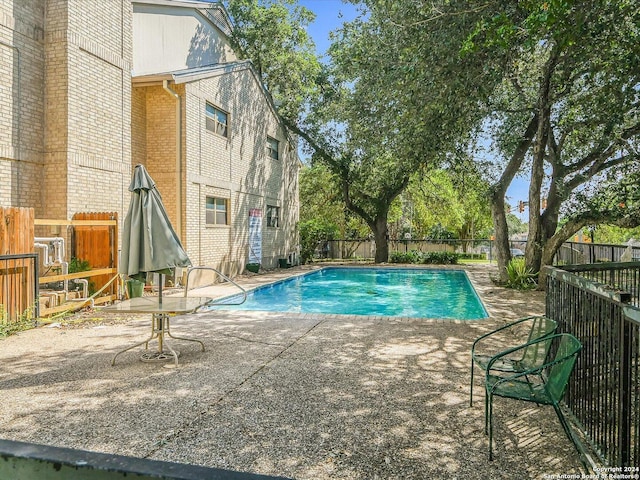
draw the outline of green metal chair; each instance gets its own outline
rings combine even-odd
[[[579,341],[573,336],[569,334],[557,334],[551,336],[535,340],[525,345],[508,350],[494,357],[487,366],[485,380],[486,393],[485,402],[485,431],[489,436],[489,460],[493,459],[492,447],[493,433],[493,397],[496,396],[535,403],[539,405],[552,405],[567,436],[574,445],[580,455],[580,450],[573,436],[561,410],[559,403],[563,397],[578,354],[582,347]],[[509,375],[505,375],[503,371],[494,371],[494,365],[499,364],[502,358],[537,344],[550,341],[558,343],[558,348],[553,359],[537,367]]]
[[[542,365],[545,361],[550,343],[540,343],[530,344],[534,340],[547,337],[555,332],[557,325],[555,321],[544,316],[530,316],[515,321],[481,336],[475,340],[472,346],[470,397],[470,405],[472,405],[473,395],[474,365],[486,370],[488,364],[492,362],[493,370],[509,373],[520,372]],[[487,348],[482,345],[487,338],[493,340],[499,334],[511,334],[514,341],[500,349],[511,348],[514,344],[527,346],[509,355],[502,355],[500,351],[492,351],[487,354]],[[528,331],[527,336],[523,333]],[[498,359],[494,358],[499,355]]]

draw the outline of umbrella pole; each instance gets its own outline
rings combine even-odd
[[[158,316],[158,320],[159,324],[158,327],[159,331],[158,336],[158,352],[162,355],[164,351],[163,338],[165,326],[165,315],[161,313]],[[162,307],[162,292],[164,280],[163,278],[163,274],[159,274],[158,297],[158,301],[159,307]]]

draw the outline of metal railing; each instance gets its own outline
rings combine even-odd
[[[614,262],[620,262],[625,252],[629,247],[625,245],[604,244],[573,242],[565,242],[558,251],[554,260],[554,264],[571,264],[569,265]],[[631,249],[631,260],[635,261],[640,260],[640,246],[633,246]]]
[[[587,279],[595,283],[604,285],[621,295],[621,301],[628,303],[636,307],[640,307],[640,262],[623,262],[621,263],[600,263],[584,265],[568,265],[561,267],[563,270],[574,273],[580,277]]]
[[[5,323],[16,322],[25,317],[32,318],[38,318],[40,314],[39,309],[39,288],[38,255],[34,253],[26,253],[23,254],[0,255],[0,321]]]
[[[242,292],[236,295],[242,295],[241,301],[232,303],[226,303],[226,305],[239,305],[245,302],[247,298],[247,293],[244,288],[215,268],[206,266],[197,266],[195,267],[190,267],[187,272],[185,285],[184,296],[187,297],[190,288],[203,288],[214,284],[214,282],[204,285],[198,285],[198,287],[190,287],[189,282],[192,273],[197,272],[209,271],[220,277],[225,281],[232,284]],[[198,311],[215,304],[213,301],[206,304],[195,310]]]
[[[606,265],[573,266],[562,269],[550,267],[547,277],[546,315],[557,321],[559,331],[571,333],[583,343],[583,349],[577,361],[565,398],[566,403],[595,451],[606,465],[623,467],[640,465],[640,308],[632,302],[633,294],[620,287],[636,287],[636,303],[640,262],[618,265]]]

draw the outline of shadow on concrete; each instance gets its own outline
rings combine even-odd
[[[447,322],[418,319],[218,311],[176,319],[171,323],[175,334],[201,338],[207,349],[201,353],[196,345],[175,341],[174,346],[182,352],[179,369],[139,362],[140,349],[121,355],[115,368],[109,363],[115,352],[148,335],[149,323],[146,317],[121,323],[73,328],[31,330],[0,341],[0,388],[3,392],[3,408],[0,415],[0,438],[302,479],[367,478],[396,479],[453,478],[488,479],[541,478],[546,474],[578,474],[581,464],[550,408],[495,399],[495,460],[489,463],[487,438],[484,434],[484,400],[480,374],[473,407],[468,404],[471,342],[478,336],[516,315],[503,301],[511,293],[496,290],[495,300],[483,295],[487,309],[506,314],[481,321]],[[485,292],[495,289],[476,274],[476,288]],[[532,314],[542,305],[534,300],[528,304]]]

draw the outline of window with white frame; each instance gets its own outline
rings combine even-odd
[[[266,222],[268,227],[279,227],[280,207],[271,205],[267,205],[266,212]]]
[[[206,126],[207,130],[211,131],[221,136],[228,137],[228,114],[207,102],[206,104],[205,113]]]
[[[267,137],[267,150],[268,156],[276,160],[280,159],[279,158],[279,141],[271,137]]]
[[[206,197],[206,225],[228,225],[229,223],[228,210],[229,200],[227,199],[215,197]]]

